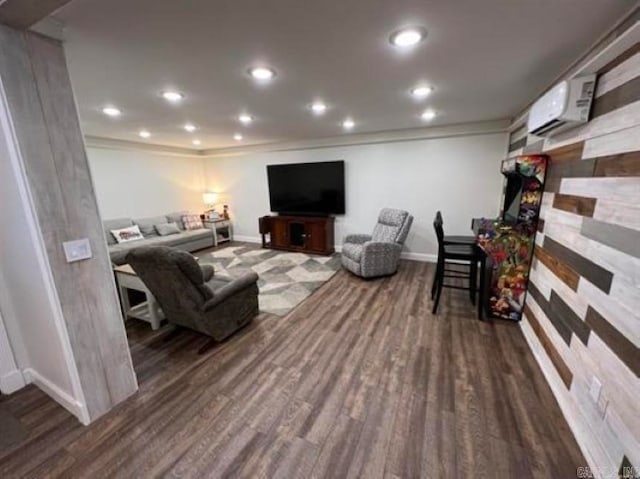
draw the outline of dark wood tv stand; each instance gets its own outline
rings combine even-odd
[[[266,216],[259,218],[259,223],[263,247],[289,251],[328,255],[334,253],[334,216],[302,216],[276,215],[274,216]],[[267,233],[270,237],[270,243],[264,238]]]

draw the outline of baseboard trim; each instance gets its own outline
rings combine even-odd
[[[437,260],[437,255],[433,254],[424,253],[406,252],[401,253],[401,258],[404,259],[422,262],[435,263]]]
[[[401,253],[401,258],[404,259],[422,262],[436,263],[437,259],[437,255],[433,254],[426,253],[406,252]],[[237,241],[251,243],[256,243],[260,244],[262,241],[260,237],[254,236],[234,235],[234,240]],[[336,252],[341,252],[342,245],[334,245]]]
[[[251,243],[260,243],[262,242],[261,237],[256,236],[252,236],[234,235],[233,240],[236,241]]]
[[[20,370],[14,370],[7,373],[0,377],[0,389],[3,394],[10,394],[19,390],[26,386],[27,384],[23,375]]]
[[[78,401],[62,390],[56,385],[32,368],[25,368],[22,373],[27,383],[31,383],[37,386],[58,403],[66,409],[72,414],[77,417],[79,421],[86,425],[88,422],[83,405]]]

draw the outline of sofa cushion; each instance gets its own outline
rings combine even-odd
[[[109,253],[112,264],[125,264],[125,256],[133,249],[142,246],[148,246],[152,245],[159,246],[171,246],[166,240],[172,236],[166,237],[157,236],[153,237],[149,237],[138,241],[118,244],[109,246]],[[173,235],[176,237],[180,235]]]
[[[111,248],[116,248],[119,246],[123,246],[131,248],[141,245],[168,246],[175,246],[204,238],[212,237],[212,231],[204,228],[199,230],[186,231],[182,231],[178,234],[174,234],[165,236],[158,236],[146,238],[141,243],[133,243],[130,245],[116,245]]]
[[[180,230],[178,226],[175,222],[171,222],[173,223],[168,223],[156,224],[155,229],[158,235],[163,237],[174,234],[179,234]]]
[[[118,244],[115,238],[111,232],[111,230],[115,230],[125,228],[133,225],[132,219],[128,218],[117,218],[103,221],[103,227],[105,236],[108,244],[113,245]]]
[[[108,249],[112,263],[117,264],[123,264],[125,261],[125,257],[128,252],[133,249],[142,246],[167,246],[180,248],[182,245],[203,240],[210,240],[210,246],[213,246],[213,235],[211,230],[204,228],[199,230],[185,231],[181,231],[180,233],[166,236],[152,236],[138,241],[119,244],[110,245]],[[206,247],[206,244],[200,247]]]
[[[154,237],[145,238],[139,241],[134,242],[117,244],[109,247],[109,252],[116,251],[129,250],[136,247],[154,245],[159,246],[168,245],[167,237],[156,236]]]
[[[144,218],[134,219],[133,222],[139,226],[140,230],[145,237],[154,236],[158,236],[154,226],[158,224],[167,223],[165,216],[157,216],[155,217],[148,217]]]
[[[182,217],[189,214],[189,212],[187,211],[180,211],[176,212],[170,213],[166,215],[167,223],[176,222],[180,230],[185,230],[185,228],[182,222]]]
[[[171,235],[163,238],[166,242],[163,244],[172,245],[177,245],[188,242],[195,241],[200,239],[209,238],[213,239],[213,234],[211,230],[204,228],[196,230],[183,231],[178,235]]]

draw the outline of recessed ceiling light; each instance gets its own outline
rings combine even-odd
[[[162,92],[161,95],[164,99],[170,102],[175,103],[180,101],[184,99],[185,95],[179,92],[171,90],[167,90]]]
[[[392,45],[403,48],[413,46],[421,42],[426,36],[426,30],[422,27],[408,27],[396,31],[389,36],[389,40]]]
[[[151,135],[152,134],[148,131],[146,130],[142,130],[139,132],[139,136],[146,139],[150,137]]]
[[[196,126],[190,123],[188,123],[184,125],[184,129],[188,132],[194,132],[197,128]]]
[[[421,115],[421,119],[425,121],[429,121],[433,120],[436,116],[436,112],[434,110],[428,109],[430,110],[425,110]]]
[[[411,89],[410,92],[413,97],[420,99],[426,98],[427,97],[432,93],[433,89],[432,87],[423,85],[419,85]]]
[[[315,114],[320,115],[325,113],[327,109],[327,105],[321,101],[317,101],[313,103],[310,106],[311,111]]]
[[[192,142],[193,145],[197,146],[201,145],[201,141],[197,139],[194,139]]]
[[[242,123],[246,125],[251,123],[253,121],[253,117],[251,115],[247,114],[241,114],[240,116],[239,114],[238,120]]]
[[[352,119],[348,118],[342,122],[342,124],[343,128],[348,130],[352,129],[355,125],[354,121]]]
[[[262,81],[266,81],[271,79],[275,77],[276,73],[273,69],[266,67],[253,67],[248,70],[249,75],[255,79]]]
[[[121,115],[121,111],[117,108],[112,106],[107,106],[102,109],[103,113],[108,116],[113,117],[117,117]]]
[[[237,141],[241,141],[243,139],[243,135],[238,133],[236,133],[235,135],[234,133],[233,139]]]

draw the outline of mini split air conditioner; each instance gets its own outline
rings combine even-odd
[[[595,87],[596,75],[588,75],[581,77],[564,81],[555,86],[534,103],[530,110],[527,124],[529,133],[538,136],[550,136],[588,121]]]

